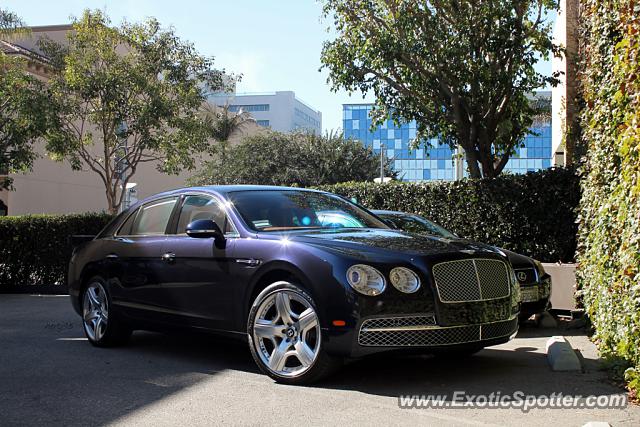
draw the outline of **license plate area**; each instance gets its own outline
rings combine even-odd
[[[539,293],[537,287],[521,287],[521,290],[522,302],[531,302],[538,301],[539,299]]]

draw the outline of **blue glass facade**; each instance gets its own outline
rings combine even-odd
[[[455,166],[453,158],[453,151],[446,145],[439,145],[437,139],[431,140],[432,148],[410,149],[410,144],[416,135],[416,123],[412,122],[397,126],[390,120],[376,127],[374,131],[370,131],[372,122],[369,114],[372,108],[372,104],[344,104],[343,109],[343,128],[345,137],[357,139],[367,146],[372,148],[378,155],[382,146],[387,157],[394,159],[394,167],[404,181],[441,180],[455,180]],[[513,173],[519,173],[551,167],[551,121],[547,123],[539,123],[532,128],[539,136],[528,135],[524,140],[525,147],[518,149],[516,155],[511,158],[504,170]]]
[[[531,171],[548,168],[552,166],[552,148],[551,122],[537,123],[532,127],[532,131],[538,135],[529,135],[525,138],[524,147],[516,149],[516,154],[512,156],[505,167],[505,171],[509,171],[513,173],[524,173]]]

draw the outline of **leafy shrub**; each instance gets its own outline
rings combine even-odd
[[[245,138],[237,145],[229,147],[223,145],[217,147],[213,160],[206,162],[202,170],[188,181],[193,185],[231,184],[295,185],[302,187],[352,181],[360,181],[371,180],[380,175],[380,160],[369,147],[365,147],[359,140],[345,139],[342,134],[330,133],[324,135],[302,132],[284,133],[272,131],[266,131]],[[391,160],[387,159],[385,176],[398,176],[391,168]]]
[[[578,178],[573,170],[565,169],[549,169],[522,175],[505,175],[492,179],[473,180],[469,179],[453,182],[408,183],[392,182],[384,184],[366,183],[344,183],[320,188],[351,198],[355,198],[357,202],[370,209],[385,209],[416,213],[434,221],[462,237],[499,246],[506,249],[531,256],[545,262],[573,262],[576,243],[576,210],[579,199]]]
[[[69,215],[33,215],[9,217],[0,217],[0,292],[14,292],[49,291],[65,293],[67,268],[72,252],[71,235],[83,234],[96,235],[112,217],[107,214],[88,213]]]
[[[578,256],[579,266],[577,277],[583,302],[595,328],[595,337],[603,356],[623,362],[628,368],[625,375],[630,390],[637,395],[640,391],[640,79],[640,17],[637,3],[629,0],[615,0],[604,2],[593,0],[582,0],[582,46],[581,50],[582,94],[585,107],[581,113],[583,139],[587,146],[587,154],[583,172],[582,193],[579,216]]]

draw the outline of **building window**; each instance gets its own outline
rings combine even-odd
[[[295,107],[294,111],[295,115],[310,123],[315,126],[318,127],[320,126],[320,122],[306,113],[301,110]],[[348,112],[351,113],[351,111]]]
[[[254,104],[252,105],[229,105],[229,111],[234,112],[239,112],[241,108],[244,112],[248,112],[269,111],[270,109],[270,105],[268,104]]]
[[[256,123],[260,126],[265,127],[269,127],[270,125],[270,121],[268,120],[256,120]]]

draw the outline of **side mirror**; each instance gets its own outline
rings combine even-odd
[[[186,233],[189,237],[196,238],[214,238],[217,240],[221,239],[224,240],[224,236],[219,226],[212,220],[203,219],[193,221],[187,225],[186,229]]]

